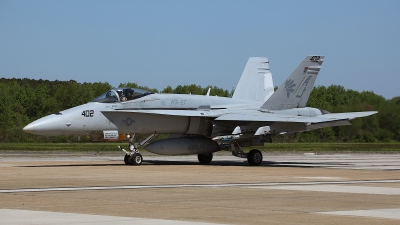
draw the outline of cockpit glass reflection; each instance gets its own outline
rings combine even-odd
[[[128,101],[140,98],[150,94],[154,94],[155,93],[149,91],[140,89],[132,88],[114,88],[110,90],[91,101],[92,102],[106,103],[121,102]]]

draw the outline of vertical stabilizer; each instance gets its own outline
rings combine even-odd
[[[324,56],[307,56],[302,62],[286,80],[279,87],[275,93],[262,105],[261,110],[276,110],[296,108],[304,108],[307,102],[314,85],[316,78],[321,68],[321,66],[324,60]]]
[[[257,57],[251,57],[248,61],[232,97],[232,98],[242,100],[264,102],[273,94],[274,88],[272,78],[272,74],[270,73],[269,62],[267,58]]]

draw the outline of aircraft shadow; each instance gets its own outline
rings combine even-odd
[[[264,162],[260,165],[254,167],[278,167],[301,168],[321,168],[329,166],[345,166],[351,164],[329,163],[325,163],[321,162],[317,163],[292,162],[290,162],[262,161]],[[18,167],[31,168],[40,168],[73,167],[104,167],[127,166],[121,161],[116,161],[111,163],[105,163],[101,164],[97,163],[75,163],[71,164],[35,165],[18,166]],[[142,166],[161,166],[198,165],[202,165],[198,162],[194,161],[176,161],[154,160],[144,160]],[[241,162],[237,161],[216,160],[205,166],[231,166],[252,167],[245,161]]]
[[[272,162],[263,162],[263,164],[266,163],[268,164],[268,167],[285,167],[304,168],[321,168],[335,166],[347,166],[352,164],[338,163],[324,162],[320,162],[316,163],[316,162],[311,163],[303,162],[274,162],[270,161]]]
[[[53,165],[35,165],[19,166],[17,167],[28,168],[44,168],[61,167],[97,167],[114,166],[127,166],[124,164],[119,163],[101,164],[94,164],[87,163],[83,164],[75,164]]]

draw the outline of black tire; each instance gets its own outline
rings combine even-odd
[[[129,161],[130,165],[140,165],[142,164],[143,158],[141,154],[140,153],[137,153],[133,154],[133,155],[129,157]]]
[[[124,161],[126,165],[130,165],[129,158],[130,156],[126,154],[124,157]]]
[[[207,154],[198,154],[198,161],[202,164],[208,164],[212,161],[213,157],[213,154],[211,153]]]
[[[258,150],[256,149],[254,149],[250,151],[247,156],[248,162],[251,166],[257,166],[261,164],[263,159],[262,153]]]

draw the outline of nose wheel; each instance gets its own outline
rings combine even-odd
[[[140,153],[136,153],[132,155],[125,155],[124,160],[125,164],[128,165],[141,165],[143,161],[143,158],[141,154]]]
[[[126,154],[124,157],[124,162],[126,165],[130,165],[129,159],[130,157],[130,155]]]
[[[146,144],[153,138],[159,134],[155,133],[148,137],[143,141],[136,145],[134,143],[134,134],[130,136],[129,141],[129,150],[126,150],[124,149],[120,146],[118,146],[120,150],[121,150],[126,153],[124,157],[124,163],[127,165],[141,165],[143,161],[143,158],[138,149],[142,146]]]

